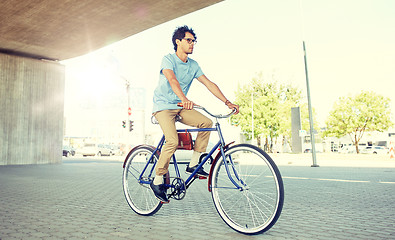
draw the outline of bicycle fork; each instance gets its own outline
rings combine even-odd
[[[241,191],[245,190],[248,187],[240,177],[235,167],[235,165],[231,155],[230,156],[229,154],[227,159],[223,149],[222,147],[221,150],[222,158],[224,159],[223,164],[225,167],[228,177],[235,187]],[[234,176],[233,178],[232,173],[233,171]],[[230,165],[231,167],[231,168],[229,167]],[[236,178],[236,182],[235,180]],[[239,184],[240,182],[240,186]]]

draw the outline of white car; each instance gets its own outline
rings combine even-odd
[[[380,146],[368,146],[366,147],[360,151],[361,153],[368,154],[388,154],[389,152],[389,151],[386,147]]]
[[[343,154],[356,153],[356,149],[355,146],[345,146],[338,151],[338,152]]]
[[[84,157],[89,156],[94,156],[96,155],[100,157],[106,155],[106,156],[110,156],[112,155],[112,151],[110,146],[109,145],[99,144],[89,143],[85,143],[83,148],[81,148],[80,152]]]

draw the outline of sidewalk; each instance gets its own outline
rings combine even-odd
[[[321,167],[311,168],[311,154],[273,154],[272,156],[280,167],[285,189],[285,199],[283,211],[279,220],[272,229],[260,235],[248,236],[236,232],[227,226],[220,218],[213,204],[211,195],[207,190],[207,180],[195,181],[182,201],[172,200],[151,217],[139,216],[133,212],[125,201],[122,186],[122,162],[124,158],[120,156],[88,158],[63,158],[63,164],[45,165],[0,166],[0,240],[30,239],[28,240],[67,239],[109,239],[181,240],[188,239],[204,240],[208,239],[223,240],[243,239],[250,240],[281,240],[285,239],[322,240],[346,240],[395,239],[394,224],[395,210],[393,197],[395,192],[395,161],[376,156],[364,155],[317,154],[317,162]]]

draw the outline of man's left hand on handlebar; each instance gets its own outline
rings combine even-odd
[[[238,114],[239,112],[239,105],[238,105],[231,103],[228,99],[225,103],[225,105],[229,107],[229,108],[233,110],[234,109],[235,109],[235,113],[233,114]]]

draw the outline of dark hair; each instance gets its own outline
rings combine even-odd
[[[187,32],[191,33],[194,37],[196,40],[196,36],[192,28],[187,27],[189,26],[183,25],[185,26],[179,27],[175,30],[173,34],[172,41],[174,46],[174,50],[177,51],[177,47],[176,40],[178,39],[180,40],[184,38],[186,33]]]

